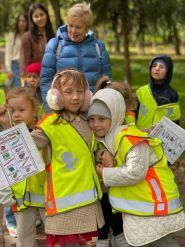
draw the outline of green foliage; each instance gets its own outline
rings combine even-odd
[[[174,69],[174,71],[171,86],[175,89],[176,89],[179,95],[180,100],[180,104],[182,113],[181,124],[182,127],[185,128],[185,59],[181,59],[173,57]],[[133,90],[135,90],[142,85],[144,85],[150,82],[149,69],[149,63],[151,59],[151,56],[150,58],[146,57],[133,57],[132,55],[131,60],[132,82],[132,86]],[[122,57],[120,56],[111,56],[112,69],[113,73],[113,80],[116,81],[124,81],[124,62]]]

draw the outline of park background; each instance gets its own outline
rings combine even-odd
[[[121,82],[125,81],[130,84],[134,91],[140,86],[150,82],[149,67],[149,63],[153,56],[160,54],[167,54],[172,57],[174,65],[174,71],[171,86],[178,91],[182,115],[180,124],[185,130],[185,0],[170,0],[166,1],[156,0],[89,0],[94,16],[94,22],[92,29],[95,33],[96,37],[101,39],[105,44],[110,55],[112,67],[112,80]],[[29,4],[36,2],[43,3],[48,9],[55,32],[59,26],[65,23],[67,11],[73,4],[81,2],[76,0],[42,0],[38,1],[22,0],[0,0],[0,49],[3,53],[6,40],[6,34],[14,28],[17,15],[23,12],[28,13]],[[180,160],[183,160],[184,169],[185,171],[185,151]],[[3,56],[2,57],[0,62],[3,62]]]
[[[169,0],[167,1],[155,0],[87,0],[91,5],[94,16],[94,22],[92,29],[95,33],[97,38],[100,38],[105,44],[110,55],[112,67],[112,80],[121,82],[125,81],[130,84],[134,91],[139,87],[150,82],[149,69],[149,62],[156,54],[167,54],[172,57],[174,65],[174,71],[171,86],[176,89],[179,95],[182,116],[180,124],[185,130],[185,0]],[[66,0],[42,0],[38,1],[22,0],[0,0],[0,63],[4,63],[4,51],[6,38],[6,34],[13,30],[16,18],[20,13],[24,12],[28,13],[28,8],[30,4],[35,2],[43,3],[48,9],[55,32],[59,26],[65,23],[67,10],[74,4],[84,1]],[[185,206],[185,151],[172,167],[175,177],[180,189],[184,206]],[[183,237],[179,236],[180,246],[185,247],[184,232]],[[1,238],[0,236],[0,247],[1,245]]]
[[[92,29],[95,33],[96,37],[101,39],[105,44],[110,55],[112,67],[112,80],[121,82],[125,81],[130,84],[134,91],[139,87],[150,82],[149,67],[149,63],[153,56],[160,54],[167,54],[172,57],[174,65],[174,71],[171,86],[176,89],[179,95],[180,104],[182,115],[180,122],[181,127],[185,129],[185,0],[168,0],[168,1],[154,0],[87,0],[91,5],[94,16],[94,21]],[[14,28],[17,15],[23,12],[28,13],[29,4],[36,2],[43,3],[48,9],[55,32],[58,27],[66,22],[66,17],[67,11],[72,5],[84,1],[74,0],[42,0],[38,1],[22,0],[0,0],[0,49],[4,50],[6,39],[6,34]],[[184,163],[185,163],[185,151],[181,157]]]

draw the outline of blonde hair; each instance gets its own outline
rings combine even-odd
[[[76,85],[81,86],[84,88],[84,92],[87,88],[88,83],[87,83],[85,75],[79,71],[75,69],[71,68],[67,68],[64,70],[59,70],[55,75],[52,84],[53,84],[53,88],[60,89],[61,87],[69,82],[75,83]]]
[[[72,68],[65,68],[67,69],[57,71],[57,72],[54,77],[53,80],[51,88],[55,88],[58,90],[64,86],[65,84],[69,83],[73,84],[73,83],[78,86],[82,86],[84,89],[84,93],[87,88],[88,90],[88,83],[84,74],[77,70]],[[62,112],[63,114],[64,109],[60,110],[53,110],[58,116],[56,120],[52,123],[54,124],[57,124],[63,121],[60,116],[61,116]]]
[[[93,15],[92,11],[90,7],[90,3],[86,3],[84,0],[82,3],[78,3],[71,7],[68,11],[67,18],[74,17],[82,17],[84,21],[84,22],[88,28],[92,25],[93,21]]]
[[[126,113],[127,113],[134,110],[136,108],[137,102],[136,104],[136,99],[133,93],[131,88],[128,83],[122,82],[111,82],[109,77],[107,76],[103,76],[97,81],[95,89],[95,93],[99,90],[105,88],[111,88],[121,93],[125,101],[126,109]]]
[[[36,114],[36,121],[38,120],[39,110],[39,100],[37,95],[33,89],[32,88],[24,87],[17,87],[10,89],[7,94],[7,102],[11,99],[19,97],[23,97],[25,100],[29,101],[31,105],[33,110]]]

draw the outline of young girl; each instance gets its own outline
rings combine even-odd
[[[103,216],[99,200],[102,194],[97,174],[95,170],[93,153],[95,146],[94,137],[89,127],[88,122],[82,112],[86,110],[91,101],[91,93],[88,89],[88,85],[84,75],[78,71],[73,69],[68,69],[57,72],[52,83],[52,86],[47,95],[48,106],[56,112],[45,116],[37,125],[37,130],[32,133],[32,137],[34,138],[38,148],[42,148],[49,144],[51,145],[52,153],[51,163],[47,168],[48,173],[47,177],[46,196],[46,222],[45,226],[46,236],[46,246],[48,247],[69,245],[80,245],[84,243],[97,235],[97,228],[101,228],[104,223]],[[39,136],[42,141],[39,141]]]
[[[98,90],[106,88],[111,88],[116,90],[121,93],[124,98],[126,106],[126,113],[124,119],[124,121],[126,124],[133,125],[135,124],[135,114],[134,112],[137,104],[136,103],[136,98],[133,93],[131,88],[128,83],[120,82],[112,82],[109,77],[104,75],[97,81],[95,89],[95,94]]]
[[[26,81],[23,86],[28,87],[33,89],[38,97],[40,106],[39,109],[39,114],[38,112],[39,120],[45,113],[41,97],[40,88],[40,77],[41,67],[41,63],[30,63],[26,68]]]
[[[32,247],[36,246],[35,234],[36,232],[36,222],[38,211],[39,210],[41,216],[44,222],[45,203],[44,188],[45,172],[41,172],[14,185],[10,188],[0,191],[0,203],[6,206],[12,206],[13,210],[17,212],[16,214],[17,228],[17,240],[16,247]],[[29,88],[22,88],[18,87],[10,90],[7,95],[7,101],[9,110],[12,118],[13,124],[18,124],[24,121],[30,131],[32,131],[37,120],[38,110],[39,106],[37,98],[34,91]],[[7,108],[1,106],[0,113],[0,121],[5,128],[11,127],[11,122],[7,121],[8,119],[7,112]]]
[[[29,64],[26,68],[26,84],[23,86],[27,86],[31,88],[37,92],[40,86],[40,77],[41,67],[41,63],[33,63]]]
[[[108,197],[108,188],[105,187],[105,185],[102,185],[103,191],[103,196],[101,200],[101,203],[105,221],[105,225],[99,230],[98,242],[97,240],[96,246],[106,247],[109,246],[110,227],[112,229],[111,244],[114,246],[120,247],[125,246],[123,247],[129,246],[124,237],[123,232],[122,214],[119,212],[112,212],[112,210]],[[99,90],[105,88],[112,88],[118,91],[126,98],[127,107],[127,121],[129,117],[131,122],[132,113],[131,110],[136,108],[135,107],[136,101],[135,102],[134,97],[130,88],[126,83],[111,82],[108,76],[102,76],[97,82],[95,89],[95,93]],[[103,149],[98,152],[97,159],[102,157],[101,152],[105,158],[106,153],[104,149]],[[101,104],[100,106],[98,102],[97,103],[96,107],[98,111],[101,111]],[[132,122],[135,121],[133,117]],[[121,119],[124,120],[124,118]]]
[[[182,205],[179,199],[179,194],[177,186],[174,181],[174,177],[172,172],[168,166],[168,163],[162,148],[161,143],[158,139],[151,139],[146,133],[141,131],[135,126],[122,125],[126,110],[124,98],[121,93],[113,89],[107,88],[98,91],[93,97],[92,104],[88,111],[88,116],[90,125],[98,140],[104,144],[107,149],[111,152],[114,157],[114,162],[115,167],[104,167],[105,163],[102,158],[102,164],[97,164],[97,172],[103,179],[105,185],[110,187],[109,194],[109,199],[112,206],[115,210],[122,213],[124,234],[128,243],[133,246],[139,246],[152,247],[156,246],[160,247],[171,246],[175,247],[179,246],[172,233],[185,228],[185,216]],[[101,107],[101,111],[96,107],[97,101]]]
[[[29,10],[28,18],[29,20],[29,31],[24,34],[22,38],[20,57],[20,69],[21,75],[25,75],[25,70],[28,65],[34,62],[41,62],[44,54],[46,45],[49,39],[50,39],[55,36],[54,35],[51,22],[49,16],[47,9],[41,4],[39,3],[34,3],[30,5]]]

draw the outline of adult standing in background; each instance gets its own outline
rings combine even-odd
[[[41,82],[40,86],[42,99],[44,103],[45,111],[49,111],[48,104],[47,106],[46,99],[47,91],[50,89],[52,80],[54,75],[58,70],[63,69],[68,67],[77,69],[85,74],[90,86],[90,90],[94,92],[95,85],[97,80],[103,75],[107,75],[111,78],[111,66],[109,56],[102,41],[96,39],[93,32],[89,29],[93,22],[93,14],[91,10],[90,5],[85,2],[75,4],[69,10],[67,16],[67,25],[62,26],[57,30],[57,34],[55,38],[51,39],[48,44],[42,61]]]
[[[25,68],[30,64],[34,62],[41,62],[44,54],[46,45],[49,40],[53,37],[54,37],[54,33],[52,27],[52,26],[47,9],[41,4],[39,3],[34,3],[30,5],[29,10],[28,18],[29,20],[29,31],[24,34],[22,38],[21,48],[20,61],[20,69],[21,75],[25,75]]]
[[[5,65],[6,69],[8,72],[8,77],[11,78],[12,78],[12,87],[15,87],[20,86],[20,75],[19,66],[20,54],[21,40],[22,36],[28,29],[28,19],[26,14],[22,14],[22,13],[17,16],[15,27],[13,32],[8,33],[8,35],[6,39],[5,58]]]

